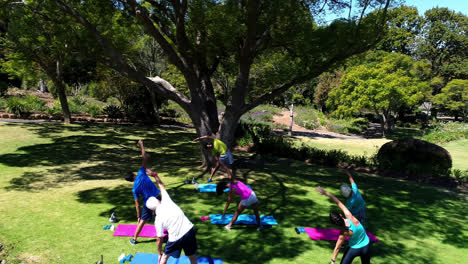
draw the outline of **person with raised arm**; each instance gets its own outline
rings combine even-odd
[[[153,212],[146,207],[145,204],[149,197],[155,197],[160,199],[160,192],[153,182],[149,177],[146,172],[148,165],[148,157],[146,152],[144,148],[143,141],[139,140],[137,145],[138,145],[141,151],[142,159],[142,165],[136,176],[133,172],[127,172],[125,179],[130,182],[133,182],[133,189],[132,189],[135,205],[137,216],[137,227],[134,236],[130,241],[130,244],[134,245],[137,243],[137,239],[146,222],[151,221],[153,216]],[[143,204],[142,213],[140,214],[139,196],[143,197]]]
[[[319,186],[316,190],[322,195],[325,195],[332,199],[339,207],[342,210],[343,214],[332,212],[330,214],[330,222],[343,228],[336,243],[331,260],[331,264],[335,264],[340,249],[346,237],[349,237],[349,243],[342,257],[341,264],[349,264],[353,262],[353,259],[359,256],[362,264],[370,264],[370,240],[363,225],[359,221],[341,201],[331,194]]]
[[[227,172],[230,168],[233,172],[231,173],[235,174],[234,159],[232,154],[225,143],[218,139],[214,136],[202,136],[193,140],[198,141],[205,139],[209,141],[205,145],[206,149],[211,149],[213,155],[216,160],[216,164],[211,170],[211,174],[209,180],[208,178],[208,183],[212,182],[212,178],[220,166],[224,168]]]
[[[354,217],[356,217],[363,226],[366,222],[366,213],[365,206],[366,204],[353,178],[349,171],[345,169],[343,169],[349,178],[351,184],[351,188],[347,185],[341,185],[340,190],[343,196],[347,198],[346,203],[346,207],[350,210]]]
[[[145,205],[156,213],[155,225],[157,238],[157,249],[159,256],[159,264],[166,264],[170,256],[179,259],[182,249],[192,264],[196,264],[197,260],[196,256],[197,250],[197,246],[196,233],[190,220],[185,215],[181,208],[172,201],[166,189],[159,176],[148,169],[149,173],[154,175],[155,180],[161,192],[161,199],[159,200],[154,197],[150,197]],[[163,252],[162,246],[165,228],[168,233],[168,240]]]

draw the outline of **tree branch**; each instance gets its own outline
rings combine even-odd
[[[189,113],[190,109],[189,105],[190,101],[186,96],[179,92],[171,86],[167,86],[162,80],[157,79],[158,82],[154,81],[133,69],[124,61],[121,55],[105,37],[101,33],[97,31],[96,27],[92,24],[78,12],[59,0],[54,0],[60,10],[72,16],[90,32],[108,55],[114,65],[113,66],[117,71],[133,80],[143,84],[148,87],[155,90],[159,94],[178,103],[182,107]]]
[[[155,27],[152,21],[149,17],[148,11],[134,0],[126,0],[134,10],[136,15],[140,20],[148,31],[157,41],[167,54],[172,63],[176,65],[182,72],[190,68],[188,62],[182,57],[178,53],[171,43],[169,43],[159,30]]]

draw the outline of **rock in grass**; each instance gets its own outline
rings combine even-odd
[[[378,166],[381,171],[388,171],[407,174],[412,176],[423,177],[433,177],[448,176],[450,173],[450,169],[452,166],[452,160],[448,151],[438,145],[425,141],[417,139],[401,139],[388,142],[379,149],[377,156]]]

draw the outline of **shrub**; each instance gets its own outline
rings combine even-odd
[[[298,146],[290,139],[275,135],[271,135],[261,141],[257,146],[258,152],[304,161],[309,159],[315,163],[322,164],[329,166],[335,166],[341,163],[346,163],[355,164],[358,166],[374,166],[373,159],[365,156],[354,156],[340,150],[324,150],[309,146],[303,143]]]
[[[6,109],[7,107],[7,102],[5,98],[0,97],[0,109]]]
[[[314,129],[318,128],[327,124],[326,118],[324,114],[321,112],[311,107],[306,107],[300,106],[295,108],[296,115],[294,119],[294,122],[298,125],[304,127],[308,129]]]
[[[22,99],[18,97],[9,97],[7,100],[7,111],[11,113],[13,113],[17,115],[23,115],[25,112],[26,114],[26,107]]]
[[[368,126],[368,122],[367,119],[363,118],[350,118],[346,119],[329,119],[327,125],[327,129],[334,132],[347,134],[345,133],[360,133]]]
[[[109,105],[105,107],[104,107],[103,111],[102,109],[103,114],[107,115],[110,118],[121,118],[123,117],[123,113],[122,112],[121,107],[120,107],[116,105]]]
[[[381,147],[378,152],[377,157],[379,168],[384,171],[401,172],[415,177],[419,180],[428,176],[433,177],[448,176],[450,173],[450,169],[452,166],[452,161],[449,152],[440,146],[418,139],[401,139],[388,142]]]
[[[453,169],[452,171],[452,175],[457,181],[460,185],[464,185],[464,184],[468,183],[468,169],[463,171],[458,169]]]
[[[258,111],[245,113],[241,118],[241,119],[248,120],[266,122],[272,122],[273,120],[273,114],[267,111],[268,110],[264,110],[262,111]]]
[[[425,136],[423,136],[423,140],[434,143],[444,143],[464,138],[468,138],[468,123],[449,122],[447,123],[438,123],[428,129]]]
[[[241,118],[237,127],[235,135],[236,139],[236,144],[240,146],[244,146],[248,144],[254,143],[256,145],[264,139],[270,136],[270,134],[273,128],[273,123],[252,119],[245,118]]]
[[[87,104],[84,106],[88,109],[87,110],[86,112],[92,116],[93,117],[94,117],[98,116],[101,112],[101,107],[97,105],[91,104]]]
[[[26,112],[27,111],[42,111],[46,110],[46,102],[39,98],[40,97],[34,96],[29,95],[25,97],[22,100],[25,105]]]
[[[79,95],[77,96],[75,96],[71,98],[72,103],[73,103],[78,106],[82,106],[86,105],[87,101],[88,100],[84,97]]]

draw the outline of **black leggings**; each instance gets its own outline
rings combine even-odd
[[[343,255],[343,257],[341,261],[341,264],[348,264],[352,263],[354,258],[358,256],[362,257],[361,258],[361,263],[364,264],[370,264],[370,256],[369,252],[370,246],[370,242],[364,247],[358,248],[354,248],[348,247],[345,251]]]

